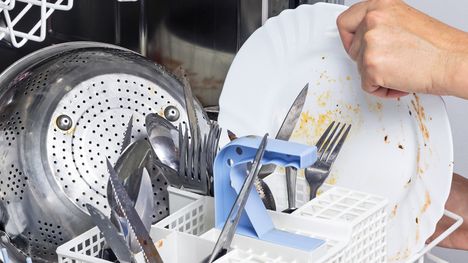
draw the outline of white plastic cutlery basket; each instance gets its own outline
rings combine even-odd
[[[108,261],[98,258],[98,257],[105,245],[104,237],[96,226],[57,248],[58,262],[68,263],[85,262],[91,263],[104,262],[108,263]],[[202,196],[178,189],[172,187],[168,187],[169,199],[170,204],[169,213],[172,214],[181,209],[192,206],[197,200],[202,198]],[[152,231],[152,236],[154,236]]]
[[[304,179],[300,176],[297,183],[298,197],[298,205],[302,206],[292,214],[288,214],[277,212],[269,212],[272,218],[276,228],[291,232],[322,239],[326,241],[326,247],[323,252],[313,254],[251,238],[236,235],[232,244],[233,249],[217,262],[386,262],[386,215],[385,211],[387,200],[381,197],[351,190],[340,187],[326,186],[323,193],[311,201],[304,203],[305,192],[308,188]],[[192,262],[200,261],[209,255],[216,241],[220,231],[214,228],[214,198],[204,196],[198,199],[187,200],[189,204],[175,211],[172,206],[182,202],[170,202],[171,215],[152,226],[151,234],[162,257],[165,262],[184,262],[188,259]],[[60,262],[108,262],[97,257],[104,245],[104,239],[97,228],[93,228],[58,248],[57,252]],[[184,198],[179,190],[178,198]]]

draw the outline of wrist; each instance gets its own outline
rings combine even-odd
[[[444,66],[442,70],[443,76],[440,85],[443,95],[450,95],[468,99],[468,34],[466,33],[461,34],[459,39],[453,41],[451,48],[446,50],[441,53],[443,63],[440,64]]]

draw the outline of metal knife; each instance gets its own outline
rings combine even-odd
[[[135,204],[135,209],[140,217],[144,225],[146,230],[149,231],[151,227],[152,219],[152,215],[154,206],[153,197],[153,191],[152,186],[151,179],[148,172],[144,167],[138,187],[139,187],[138,195]],[[132,252],[139,252],[139,246],[137,238],[130,232],[127,238]],[[127,180],[129,186],[133,183],[129,180]],[[126,189],[130,189],[127,185]]]
[[[254,180],[255,180],[254,185],[262,201],[266,208],[266,209],[276,211],[276,203],[273,195],[269,186],[265,183],[263,179],[260,179],[257,175]],[[232,141],[238,138],[236,134],[229,130],[227,130],[228,136],[230,140],[231,141]],[[251,169],[251,164],[248,164],[246,168]]]
[[[183,86],[185,100],[187,113],[188,117],[190,130],[191,134],[191,138],[198,138],[200,132],[199,127],[198,120],[196,112],[194,103],[194,99],[190,84],[186,76],[186,74],[185,70],[181,67],[180,67],[176,70],[175,74],[181,79]],[[196,139],[192,140],[196,142]]]
[[[109,178],[112,189],[113,195],[122,213],[123,213],[129,224],[129,230],[136,236],[139,243],[143,252],[144,258],[147,263],[161,263],[163,262],[161,257],[155,246],[153,241],[138,214],[133,206],[133,204],[128,195],[124,187],[120,181],[116,172],[108,160],[106,159],[107,166],[109,174]]]
[[[218,259],[222,256],[226,254],[230,248],[238,224],[248,199],[248,197],[254,184],[255,179],[258,175],[259,171],[262,166],[260,162],[265,152],[267,141],[268,134],[265,134],[261,142],[257,151],[250,170],[248,175],[234,203],[228,216],[218,239],[211,255],[208,259],[203,261],[210,263]]]
[[[135,262],[133,255],[124,238],[118,231],[116,227],[112,223],[103,213],[91,205],[86,203],[86,207],[89,212],[91,217],[93,221],[102,233],[107,243],[114,253],[118,260],[122,263],[128,263]]]
[[[288,141],[297,123],[300,118],[301,113],[307,97],[309,84],[306,84],[299,94],[296,98],[289,110],[275,138],[276,139]],[[259,174],[259,178],[263,179],[267,176],[273,173],[277,166],[273,164],[267,164],[262,166]]]
[[[123,153],[125,149],[129,146],[131,142],[131,138],[133,127],[133,115],[132,115],[127,125],[126,130],[124,134],[124,138],[122,142],[120,153]]]

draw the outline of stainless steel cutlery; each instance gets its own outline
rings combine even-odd
[[[325,131],[316,143],[317,151],[317,161],[310,167],[305,169],[305,177],[310,187],[310,200],[316,197],[318,189],[325,181],[329,175],[333,164],[335,161],[348,135],[351,128],[351,125],[344,124],[332,122]]]

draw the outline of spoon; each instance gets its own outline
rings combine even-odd
[[[164,118],[156,114],[152,113],[146,116],[145,123],[148,135],[148,139],[156,155],[160,161],[164,164],[177,171],[179,167],[179,144],[178,146],[179,137],[178,130],[174,125]]]

